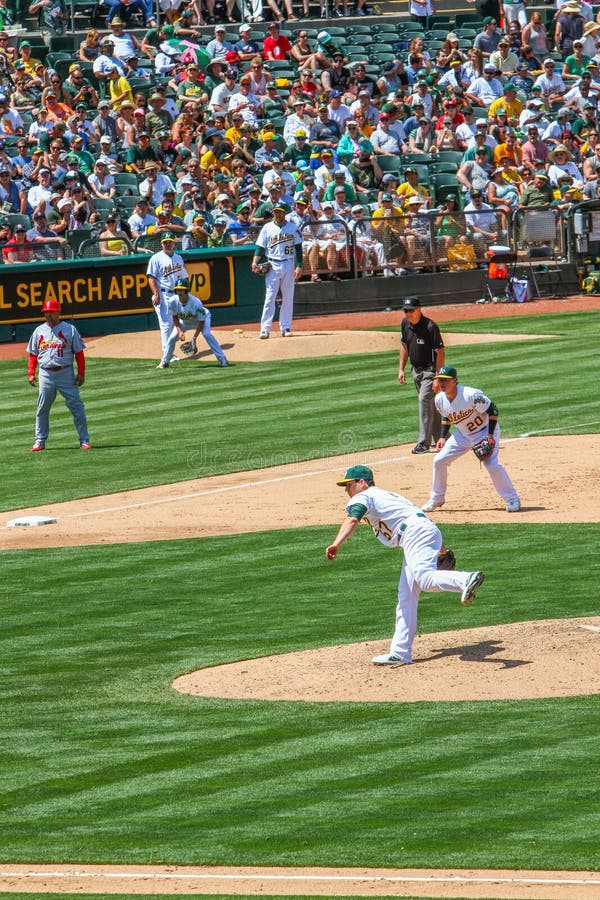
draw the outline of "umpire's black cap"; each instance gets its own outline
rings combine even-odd
[[[420,308],[421,306],[419,299],[416,296],[413,295],[405,297],[402,307],[403,311],[410,311],[415,310]]]

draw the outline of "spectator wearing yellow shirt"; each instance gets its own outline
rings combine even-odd
[[[509,158],[511,166],[517,167],[521,165],[523,156],[522,149],[518,144],[514,133],[508,132],[506,135],[505,142],[497,145],[494,149],[494,162],[495,166],[499,166],[504,158]]]
[[[407,219],[402,208],[394,205],[393,195],[385,191],[381,196],[379,207],[372,213],[372,228],[374,236],[383,244],[388,265],[384,271],[384,275],[403,274],[406,268],[411,268],[415,244],[414,236],[404,234]]]
[[[406,209],[408,205],[409,197],[416,196],[422,198],[424,202],[428,201],[430,196],[428,189],[418,183],[418,173],[417,169],[409,166],[404,171],[405,181],[400,184],[396,192],[402,202],[402,206]]]
[[[523,103],[517,98],[516,89],[512,82],[508,82],[504,88],[504,96],[492,102],[488,110],[488,118],[492,118],[496,116],[499,109],[505,109],[508,119],[516,119],[518,120],[523,110]]]
[[[133,104],[133,94],[131,86],[129,82],[125,76],[120,75],[119,71],[115,65],[109,73],[109,83],[110,97],[109,102],[112,108],[119,107],[124,101],[128,101]]]
[[[28,75],[35,77],[35,72],[36,68],[42,61],[31,56],[31,43],[26,40],[20,41],[19,50],[19,55]]]

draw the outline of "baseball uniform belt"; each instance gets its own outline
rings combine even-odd
[[[44,367],[40,367],[42,368],[46,371],[59,371],[66,367],[60,366],[46,366]]]
[[[435,371],[435,367],[433,364],[426,366],[414,366],[412,367],[413,369],[416,373],[420,373],[424,371]]]

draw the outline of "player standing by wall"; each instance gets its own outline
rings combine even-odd
[[[151,256],[147,269],[148,282],[152,293],[152,302],[159,322],[163,359],[164,359],[173,324],[172,318],[167,309],[168,302],[177,299],[177,294],[174,289],[176,283],[182,278],[187,278],[187,271],[182,257],[175,252],[175,238],[172,232],[165,232],[161,239],[161,250]]]
[[[281,288],[282,302],[279,323],[282,337],[291,336],[295,282],[302,274],[302,238],[295,224],[286,220],[286,214],[290,212],[289,206],[281,201],[276,201],[273,210],[273,220],[263,225],[256,240],[256,251],[252,263],[252,270],[259,275],[261,264],[267,261],[270,267],[265,276],[266,293],[261,320],[260,339],[268,339],[275,313],[277,292]]]
[[[470,450],[485,438],[489,438],[493,445],[493,451],[489,457],[482,461],[498,493],[505,500],[507,512],[518,512],[521,506],[519,497],[507,472],[498,460],[500,436],[497,407],[487,396],[477,389],[458,384],[456,368],[444,365],[436,375],[440,390],[435,399],[436,406],[442,418],[441,427],[441,436],[436,445],[437,452],[433,464],[433,481],[429,501],[422,508],[426,513],[444,505],[447,486],[448,468],[455,459]],[[455,424],[455,431],[448,437],[451,424]]]
[[[416,454],[429,452],[432,438],[436,443],[440,436],[441,420],[435,405],[435,397],[433,386],[436,370],[443,365],[445,356],[444,344],[439,328],[435,322],[422,314],[420,304],[416,296],[405,297],[403,305],[404,318],[401,324],[401,342],[398,379],[402,386],[406,383],[405,368],[409,359],[411,364],[413,381],[418,394],[419,418],[419,428],[418,441],[411,453]]]
[[[166,350],[157,368],[167,368],[172,357],[177,338],[184,341],[186,328],[195,327],[193,338],[194,343],[201,332],[209,347],[215,355],[221,367],[227,367],[229,363],[219,343],[212,333],[211,328],[211,313],[202,303],[198,297],[189,293],[189,287],[187,279],[181,279],[175,285],[176,299],[168,300],[167,311],[172,319],[173,327],[168,338]]]
[[[410,501],[401,495],[375,487],[372,469],[358,464],[349,468],[337,484],[344,487],[349,498],[346,518],[342,523],[334,542],[326,548],[326,557],[331,560],[335,559],[339,548],[354,532],[361,520],[370,525],[377,539],[387,547],[402,547],[404,555],[399,583],[395,629],[389,653],[373,657],[372,662],[376,665],[403,665],[412,662],[412,648],[417,626],[418,603],[421,591],[438,592],[444,591],[461,593],[461,604],[470,605],[485,577],[482,571],[469,572],[438,568],[442,547],[442,535],[437,526]]]
[[[32,386],[37,385],[36,369],[39,364],[39,390],[34,444],[31,448],[33,452],[43,451],[49,434],[49,415],[58,391],[65,398],[66,404],[73,417],[82,450],[91,450],[85,408],[78,389],[85,380],[85,345],[78,331],[73,325],[60,320],[61,307],[57,300],[47,300],[42,307],[46,322],[37,327],[31,336],[27,348],[28,356],[28,380]],[[77,375],[75,375],[73,365],[74,358],[77,364]]]

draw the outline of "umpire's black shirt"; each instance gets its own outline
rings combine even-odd
[[[436,323],[422,314],[417,323],[412,324],[405,316],[401,323],[401,342],[407,346],[409,359],[412,367],[418,369],[435,369],[436,351],[444,347],[442,336]]]

